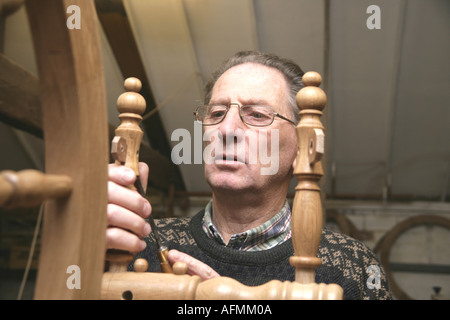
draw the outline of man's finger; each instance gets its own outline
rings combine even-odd
[[[135,184],[134,183],[136,179],[136,175],[133,170],[127,167],[120,165],[114,164],[114,163],[108,165],[108,176],[109,180],[114,182],[120,185],[125,185],[123,186]]]
[[[188,255],[177,250],[172,249],[168,253],[168,258],[171,264],[173,264],[176,262],[184,262],[187,266],[187,273],[191,275],[198,275],[203,280],[214,278],[221,276],[217,272],[210,267],[204,263]]]
[[[149,168],[147,164],[143,162],[139,162],[138,166],[139,166],[140,177],[141,183],[144,189],[144,191],[146,191],[148,180]]]
[[[108,184],[108,198],[110,203],[123,207],[135,213],[144,218],[147,218],[150,214],[152,210],[151,206],[148,200],[139,195],[136,191],[123,187],[113,182],[109,181]]]
[[[135,214],[135,213],[117,205],[111,203],[107,205],[107,221],[109,227],[118,227],[132,232],[141,237],[145,237],[150,233],[151,229],[150,225],[141,217]]]
[[[136,235],[119,228],[108,228],[106,231],[106,249],[115,249],[127,251],[132,252],[139,252],[145,249],[146,245],[145,241],[141,239]]]

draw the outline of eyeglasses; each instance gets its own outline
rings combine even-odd
[[[242,121],[246,124],[252,126],[262,127],[271,125],[276,117],[278,117],[295,125],[295,123],[289,119],[275,112],[271,107],[262,105],[241,105],[237,103],[230,103],[228,106],[224,105],[216,105],[216,104],[204,106],[199,106],[194,113],[195,119],[200,122],[203,126],[216,125],[223,121],[232,105],[236,105],[239,109],[239,114]]]

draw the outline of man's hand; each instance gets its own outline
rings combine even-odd
[[[136,179],[135,173],[127,167],[114,164],[108,165],[108,174],[109,176],[108,187],[107,221],[108,225],[106,232],[106,249],[117,249],[132,252],[139,252],[145,249],[146,243],[142,238],[148,235],[151,230],[150,225],[144,220],[151,215],[151,204],[137,192],[126,187],[130,185],[133,185]],[[143,163],[139,163],[140,177],[143,186],[147,185],[148,174],[149,170],[147,165]]]
[[[132,252],[139,252],[145,249],[146,243],[142,238],[147,236],[151,231],[150,225],[144,220],[150,216],[152,209],[150,203],[137,192],[130,189],[127,186],[135,184],[136,177],[135,173],[127,167],[114,164],[109,164],[108,169],[109,178],[108,185],[108,195],[107,216],[108,226],[106,232],[106,249],[117,249]],[[168,259],[172,265],[176,262],[184,262],[187,267],[187,274],[200,276],[201,280],[205,280],[220,276],[212,268],[200,261],[184,253],[174,250],[170,250],[168,254]],[[149,167],[144,163],[139,163],[140,177],[143,186],[147,185]]]
[[[172,249],[168,253],[168,257],[169,261],[172,265],[176,262],[184,262],[187,267],[187,274],[192,275],[197,275],[203,280],[207,280],[213,278],[221,276],[210,267],[204,263],[188,255],[177,250]]]

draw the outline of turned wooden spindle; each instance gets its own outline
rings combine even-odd
[[[139,125],[142,120],[142,115],[146,108],[146,100],[138,93],[141,89],[142,85],[139,79],[131,77],[126,79],[124,83],[124,87],[127,92],[124,93],[119,96],[117,102],[117,108],[120,114],[118,116],[121,122],[115,131],[115,137],[112,144],[112,153],[117,164],[124,165],[132,169],[139,177],[139,170],[138,166],[139,158],[139,151],[143,136],[143,132]],[[123,146],[120,141],[126,145],[126,154],[121,154]],[[129,188],[135,188],[132,184]]]
[[[143,132],[139,125],[142,119],[142,115],[146,108],[146,100],[138,93],[141,89],[142,85],[139,79],[131,77],[125,80],[124,85],[126,92],[120,95],[117,101],[117,108],[119,112],[120,125],[115,129],[115,136],[112,141],[111,152],[116,164],[124,165],[132,169],[135,173],[139,180],[139,170],[138,166],[139,158],[139,151],[143,136]],[[121,272],[126,271],[128,266],[134,258],[136,253],[131,253],[118,250],[108,250],[106,256],[106,260],[109,261],[109,271],[114,272]],[[136,190],[134,185],[129,185],[129,189]]]
[[[46,200],[66,197],[71,193],[73,184],[72,179],[68,176],[63,175],[45,174],[37,170],[29,169],[16,172],[7,170],[0,172],[0,207],[32,207],[37,206]]]
[[[107,300],[120,300],[125,299],[144,300],[257,300],[342,300],[343,289],[338,285],[332,284],[302,284],[295,282],[273,280],[258,286],[246,286],[232,278],[220,277],[202,281],[199,276],[181,275],[147,272],[143,273],[133,272],[112,273],[108,272],[103,275],[101,298]]]
[[[320,75],[315,72],[306,72],[302,80],[305,86],[298,93],[296,97],[297,104],[300,110],[300,121],[296,129],[299,149],[294,174],[298,182],[295,191],[292,213],[292,235],[295,254],[290,260],[291,265],[295,267],[295,281],[303,284],[315,282],[315,269],[321,265],[321,260],[317,256],[323,224],[323,217],[319,181],[324,173],[320,160],[324,152],[324,127],[320,120],[322,113],[327,101],[326,95],[322,89],[318,88],[322,80]]]

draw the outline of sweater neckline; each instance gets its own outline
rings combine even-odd
[[[204,214],[204,209],[191,218],[189,227],[198,247],[202,249],[207,255],[217,260],[225,263],[247,265],[259,265],[257,266],[275,264],[287,259],[294,254],[292,240],[290,239],[286,240],[285,242],[270,249],[258,251],[240,251],[221,245],[214,240],[208,237],[204,231],[201,224]]]

